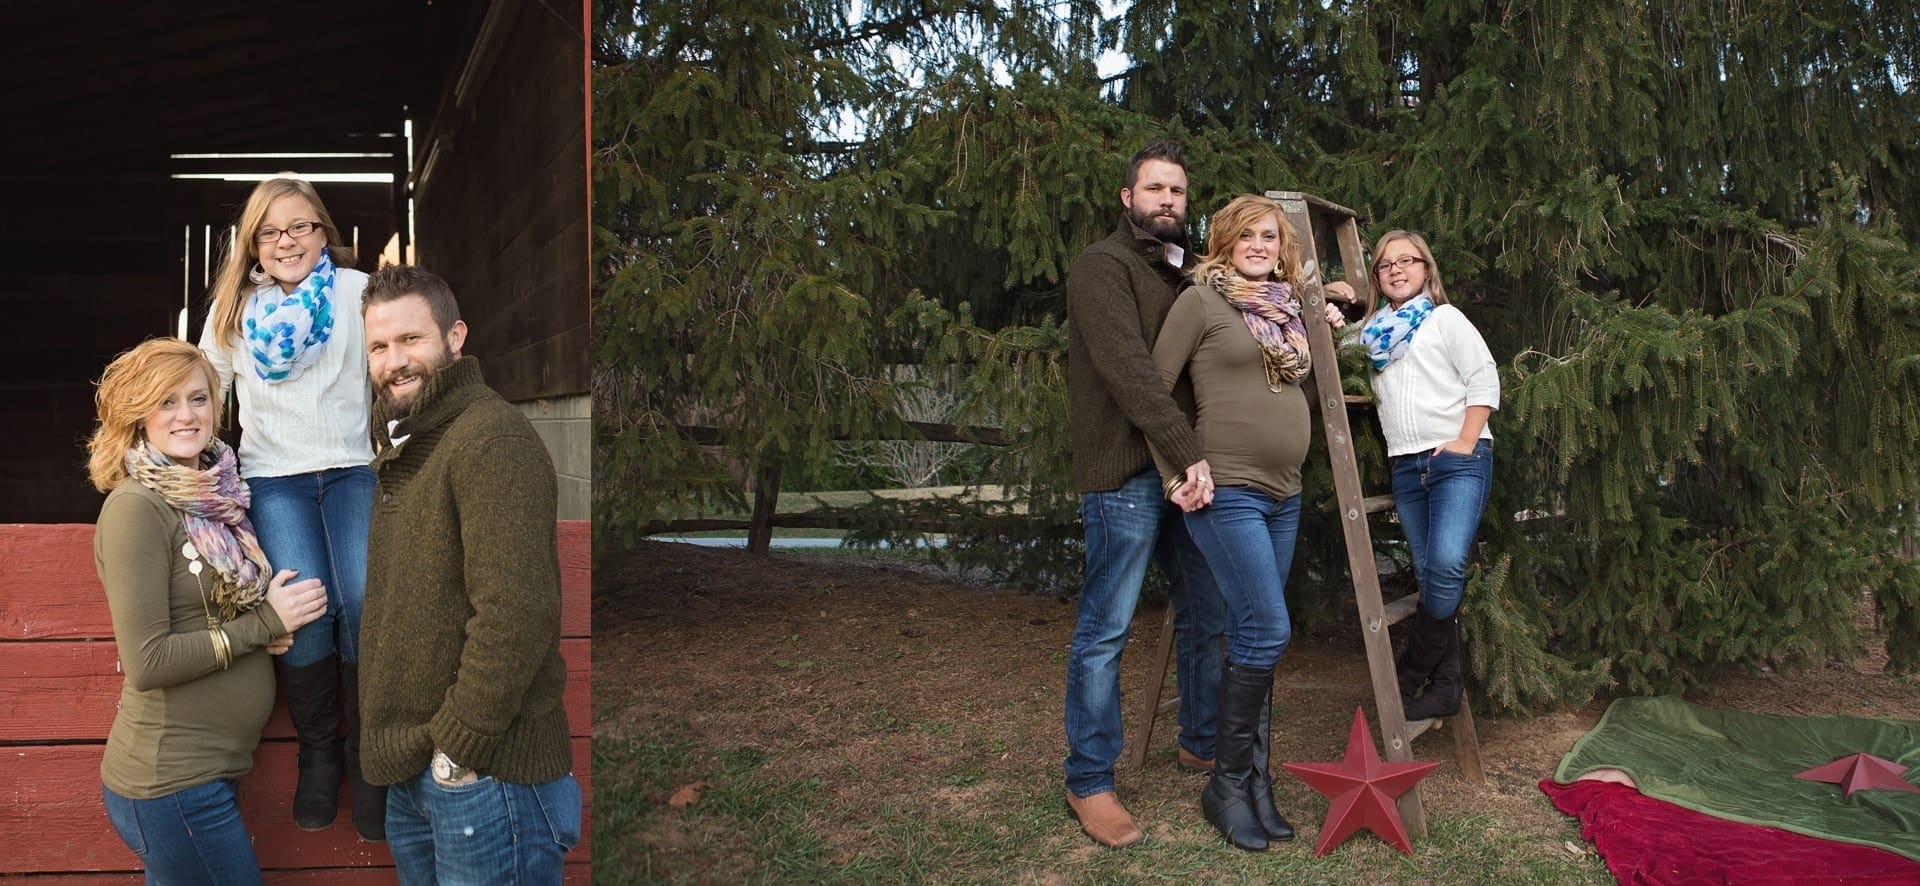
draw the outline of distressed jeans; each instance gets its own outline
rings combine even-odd
[[[388,847],[396,865],[399,882],[405,886],[556,886],[562,881],[564,857],[581,839],[583,794],[572,774],[540,784],[509,783],[483,776],[469,783],[444,787],[428,771],[389,787],[386,829]]]
[[[1066,786],[1078,797],[1114,790],[1114,765],[1124,747],[1119,687],[1121,656],[1130,634],[1134,612],[1149,562],[1157,562],[1167,579],[1175,617],[1180,745],[1196,756],[1212,758],[1217,727],[1217,693],[1222,668],[1221,645],[1225,616],[1220,591],[1180,517],[1179,508],[1163,500],[1158,472],[1150,467],[1132,477],[1117,490],[1082,494],[1081,506],[1086,552],[1085,576],[1078,603],[1078,618],[1070,652],[1065,695],[1065,728],[1070,752],[1065,761]]]

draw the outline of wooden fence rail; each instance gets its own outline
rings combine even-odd
[[[781,470],[777,465],[765,465],[756,470],[753,487],[753,512],[749,519],[703,518],[652,521],[641,528],[644,535],[673,532],[722,531],[745,529],[748,533],[747,551],[764,554],[769,549],[773,528],[842,528],[845,524],[831,513],[776,514]],[[909,421],[901,421],[912,436],[897,433],[869,439],[958,443],[998,446],[1013,445],[1013,439],[1004,428]],[[692,442],[702,445],[722,445],[729,438],[727,429],[713,426],[677,425],[675,431]],[[921,521],[907,526],[926,532],[949,531],[950,526],[935,522]],[[1369,407],[1371,398],[1347,394],[1344,399],[1350,406]],[[834,440],[852,440],[850,435],[842,433],[834,435]]]
[[[839,528],[840,524],[828,515],[780,515],[776,514],[781,468],[777,465],[760,465],[755,474],[752,517],[746,520],[708,519],[653,521],[643,527],[643,534],[744,529],[748,531],[748,552],[763,553],[769,550],[773,528]],[[914,441],[964,443],[997,446],[1012,445],[1004,429],[911,421],[901,421],[914,435],[896,434],[877,438]],[[677,432],[692,442],[703,445],[721,445],[727,440],[727,429],[712,426],[676,425]],[[834,440],[852,440],[853,436],[838,432]],[[946,527],[931,526],[925,531],[940,531]]]

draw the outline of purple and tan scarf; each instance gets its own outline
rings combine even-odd
[[[1223,296],[1242,313],[1246,324],[1261,349],[1270,387],[1277,391],[1281,386],[1299,383],[1311,369],[1311,358],[1300,306],[1289,283],[1277,281],[1253,281],[1223,268],[1215,268],[1209,273],[1205,283]]]
[[[215,569],[216,581],[208,603],[227,621],[263,601],[270,576],[268,563],[246,514],[251,492],[238,473],[235,455],[230,447],[216,437],[204,454],[212,455],[212,466],[175,464],[143,438],[127,450],[126,465],[130,477],[163,497],[180,515],[193,549]]]

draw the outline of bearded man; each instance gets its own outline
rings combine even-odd
[[[483,382],[476,358],[459,353],[468,333],[449,285],[435,275],[415,267],[389,266],[370,276],[362,300],[370,376],[376,395],[373,425],[377,481],[370,530],[361,671],[362,763],[368,781],[388,785],[387,840],[402,884],[561,883],[563,857],[580,839],[582,797],[571,768],[571,741],[563,701],[567,670],[559,651],[561,596],[555,530],[557,491],[553,462],[527,418]]]
[[[1178,766],[1192,772],[1210,770],[1217,730],[1217,694],[1221,676],[1225,605],[1214,579],[1186,530],[1179,507],[1163,498],[1161,481],[1148,445],[1187,466],[1183,490],[1196,490],[1201,505],[1211,501],[1213,479],[1194,428],[1192,391],[1186,379],[1170,394],[1151,357],[1156,337],[1193,261],[1186,249],[1187,179],[1183,154],[1178,144],[1153,141],[1132,158],[1120,196],[1125,212],[1113,234],[1088,246],[1075,261],[1066,285],[1068,348],[1069,423],[1073,479],[1079,492],[1085,537],[1085,572],[1065,686],[1065,730],[1070,750],[1065,765],[1068,810],[1092,839],[1112,849],[1143,840],[1143,834],[1116,796],[1114,766],[1123,746],[1119,693],[1120,661],[1150,559],[1168,579],[1178,640],[1179,724]]]

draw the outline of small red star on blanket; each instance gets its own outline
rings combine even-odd
[[[1865,753],[1855,753],[1840,757],[1831,762],[1797,773],[1794,778],[1842,785],[1844,799],[1850,799],[1855,791],[1876,789],[1920,793],[1920,789],[1903,778],[1905,768],[1892,761]]]
[[[1315,857],[1322,856],[1363,827],[1372,831],[1404,854],[1412,855],[1411,842],[1394,801],[1438,766],[1437,762],[1382,762],[1375,750],[1365,712],[1357,706],[1343,762],[1337,763],[1284,763],[1282,768],[1330,799],[1329,813],[1315,848]]]

